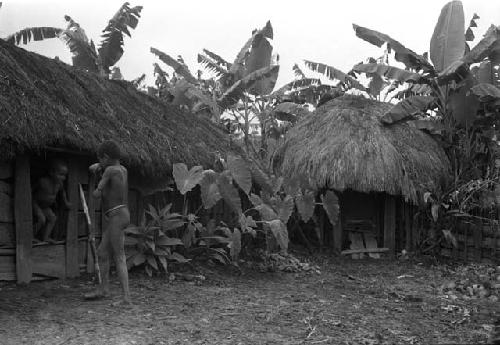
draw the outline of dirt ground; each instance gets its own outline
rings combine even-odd
[[[470,344],[485,343],[494,318],[500,315],[499,303],[489,298],[451,298],[440,290],[440,286],[463,278],[463,273],[487,268],[482,266],[467,267],[425,263],[419,261],[357,260],[323,257],[314,259],[321,273],[313,272],[290,273],[276,272],[261,273],[255,270],[243,269],[242,274],[208,267],[200,268],[206,279],[202,281],[169,280],[164,277],[149,278],[137,273],[131,275],[132,296],[135,303],[133,307],[112,306],[119,298],[119,286],[115,285],[113,296],[107,300],[87,302],[80,297],[92,287],[88,276],[75,280],[35,282],[23,287],[8,283],[0,283],[0,344],[25,344],[90,344],[94,345],[137,344],[321,344]]]

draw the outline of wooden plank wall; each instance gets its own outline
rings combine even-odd
[[[33,235],[32,206],[32,200],[30,176],[30,163],[29,156],[21,155],[16,158],[15,167],[15,196],[14,196],[16,239],[16,270],[18,283],[26,283],[30,282],[32,274],[31,265],[31,251]]]

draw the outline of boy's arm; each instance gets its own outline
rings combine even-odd
[[[70,209],[72,205],[68,200],[66,191],[65,190],[62,186],[59,192],[62,199],[63,203],[65,207],[65,208]]]
[[[95,198],[100,198],[102,194],[102,191],[104,188],[109,182],[112,177],[113,173],[112,169],[106,168],[108,169],[105,169],[100,181],[99,182],[97,188],[95,189],[93,194]]]

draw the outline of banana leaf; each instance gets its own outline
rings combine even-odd
[[[337,80],[349,87],[358,89],[362,91],[366,91],[366,88],[358,81],[352,77],[334,67],[330,66],[321,63],[311,62],[313,61],[304,60],[306,66],[313,71],[324,75],[331,80]]]
[[[463,7],[461,1],[451,1],[443,7],[433,33],[430,44],[430,56],[435,68],[438,72],[444,70],[454,62],[460,59],[464,56],[465,44],[465,37],[463,32],[465,24]]]
[[[218,77],[221,77],[228,73],[228,70],[213,60],[209,57],[202,54],[198,54],[198,63],[205,67],[204,68],[213,73]]]
[[[269,41],[262,35],[260,35],[255,38],[252,47],[245,63],[245,76],[250,74],[257,70],[267,67],[271,65],[272,52],[273,48]],[[267,95],[273,91],[277,78],[277,74],[275,79],[271,79],[267,78],[257,82],[255,84],[248,92],[254,95]]]
[[[67,28],[61,33],[60,37],[66,44],[72,54],[73,66],[86,69],[86,70],[96,72],[99,70],[99,58],[92,40],[89,40],[83,28],[69,16],[64,17],[68,24]]]
[[[300,68],[297,64],[294,64],[292,68],[292,69],[294,73],[296,78],[303,79],[307,78],[306,77],[302,70]]]
[[[231,63],[230,63],[217,54],[212,52],[207,49],[203,49],[203,51],[205,54],[207,56],[217,63],[220,66],[226,68],[224,69],[228,69],[231,67]]]
[[[394,106],[381,117],[380,121],[384,124],[388,125],[400,122],[405,120],[414,119],[419,115],[423,115],[428,108],[435,102],[435,98],[430,96],[412,96],[401,101]]]
[[[134,30],[137,26],[140,13],[142,10],[142,6],[130,7],[128,2],[125,2],[116,13],[103,31],[101,46],[98,50],[99,55],[101,60],[102,66],[106,71],[112,66],[116,64],[123,54],[123,33],[130,37],[129,28]]]
[[[480,102],[489,102],[493,101],[498,100],[500,99],[500,88],[499,88],[492,84],[488,83],[481,83],[476,85],[471,88],[472,93],[478,97]]]
[[[166,64],[174,69],[175,73],[181,76],[189,82],[193,84],[197,84],[198,82],[197,80],[183,64],[177,61],[177,60],[155,48],[151,47],[150,52],[157,55],[160,60]]]
[[[448,66],[448,67],[439,74],[439,78],[441,81],[445,81],[453,77],[453,74],[459,73],[461,68],[471,65],[471,64],[480,62],[489,55],[490,55],[495,46],[500,43],[500,26],[497,27],[493,25],[491,25],[487,32],[478,44],[472,48],[470,52],[466,54],[462,58]]]
[[[26,44],[32,40],[37,41],[53,38],[59,37],[63,30],[64,29],[52,27],[29,27],[31,28],[26,28],[19,31],[7,37],[5,40],[10,43],[18,45],[21,43]]]
[[[399,42],[387,35],[370,29],[353,24],[353,27],[357,36],[362,39],[379,47],[386,43],[390,49],[395,51],[395,59],[398,61],[403,63],[406,67],[417,70],[422,70],[429,73],[434,73],[434,68],[424,57],[405,47]]]
[[[271,97],[276,97],[283,96],[286,92],[297,89],[305,88],[305,87],[321,85],[321,80],[317,78],[303,78],[305,79],[301,79],[295,80],[286,84],[271,94]]]
[[[272,110],[273,114],[278,120],[282,121],[286,121],[294,123],[300,118],[311,114],[309,110],[298,104],[291,102],[283,102],[278,105]]]
[[[422,75],[415,73],[402,69],[395,67],[374,63],[370,63],[366,64],[358,64],[353,67],[354,72],[370,73],[374,73],[386,78],[399,81],[400,82],[418,82],[422,79]]]
[[[231,106],[237,103],[245,91],[249,90],[255,83],[266,78],[276,78],[279,71],[279,65],[269,66],[258,70],[239,80],[235,83],[221,96],[219,98],[217,103],[221,109],[226,109]]]

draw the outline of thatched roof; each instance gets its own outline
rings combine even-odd
[[[136,90],[130,83],[122,81],[110,81],[91,73],[79,70],[59,61],[53,60],[11,45],[0,39],[0,160],[10,159],[23,152],[40,152],[49,146],[80,151],[94,155],[100,142],[106,139],[113,139],[119,143],[126,156],[126,163],[146,176],[161,177],[171,172],[171,164],[184,161],[188,166],[195,165],[211,166],[214,161],[214,152],[227,153],[230,149],[229,139],[220,128],[206,119],[187,113]]]
[[[301,120],[286,136],[285,143],[278,156],[281,171],[288,176],[309,176],[316,188],[326,187],[341,191],[348,189],[363,192],[384,192],[394,195],[403,195],[406,200],[417,202],[417,192],[423,192],[439,186],[442,178],[446,176],[449,170],[449,162],[444,152],[435,140],[425,133],[405,123],[387,126],[380,123],[379,119],[392,105],[375,101],[358,96],[344,95],[321,106],[312,115]]]

